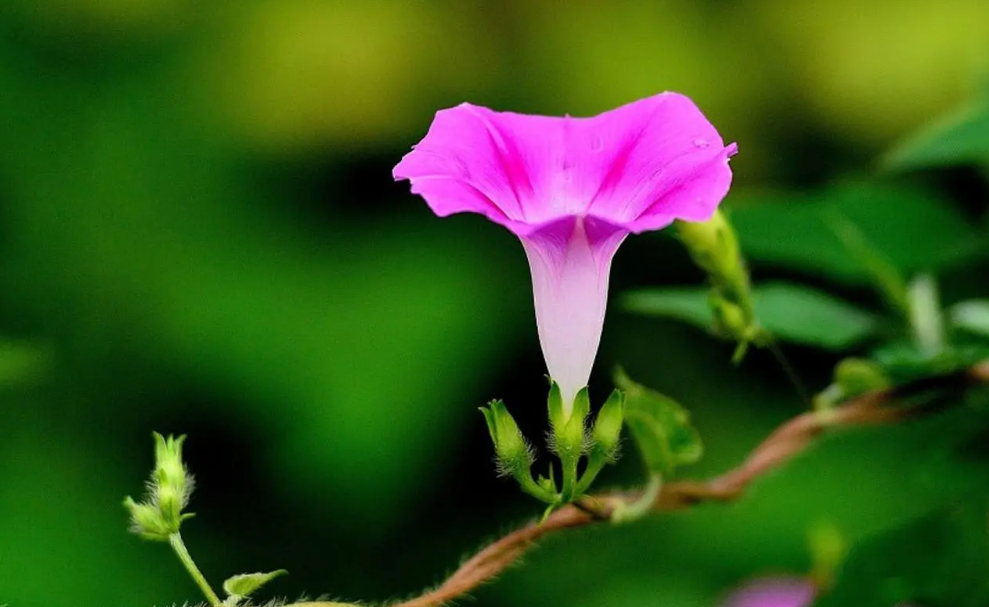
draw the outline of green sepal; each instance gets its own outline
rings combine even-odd
[[[247,598],[261,587],[275,578],[288,573],[287,570],[282,569],[271,572],[261,573],[238,574],[227,579],[223,584],[224,591],[228,597],[223,601],[223,605],[230,607],[238,605],[241,601]]]
[[[536,485],[548,493],[554,494],[558,491],[552,467],[549,468],[549,477],[539,475],[536,480]]]
[[[620,438],[624,420],[625,394],[619,390],[614,390],[598,413],[590,433],[587,465],[581,477],[577,483],[574,495],[579,497],[588,491],[596,477],[606,465],[616,462],[620,451]]]
[[[129,496],[124,499],[123,505],[129,512],[131,519],[130,531],[138,535],[143,539],[154,541],[168,541],[170,535],[175,532],[174,528],[166,522],[159,509],[155,505],[144,503],[137,503]]]
[[[567,420],[564,413],[564,408],[562,396],[559,386],[555,381],[551,381],[549,394],[547,401],[550,424],[552,428],[556,428],[565,426]]]
[[[552,382],[548,398],[548,408],[551,427],[550,450],[557,454],[561,462],[562,484],[559,500],[563,503],[570,502],[576,495],[578,462],[589,446],[585,423],[590,407],[588,392],[586,386],[576,394],[570,407],[565,406],[558,384]]]
[[[620,390],[615,389],[611,394],[598,413],[591,431],[591,459],[600,458],[610,463],[616,460],[619,451],[621,430],[623,426],[625,410],[625,394]]]
[[[562,458],[579,458],[581,454],[585,452],[587,447],[587,440],[585,422],[590,410],[588,391],[586,387],[582,388],[576,395],[569,414],[565,410],[558,385],[553,382],[548,399],[548,405],[551,428],[551,450]]]
[[[645,387],[631,380],[621,369],[615,375],[615,384],[626,393],[625,422],[649,472],[669,479],[678,466],[694,463],[700,459],[703,453],[703,447],[699,434],[691,425],[689,412],[673,399]]]
[[[479,409],[483,414],[495,448],[499,473],[517,477],[521,474],[528,475],[533,459],[532,453],[515,421],[501,400],[493,400],[487,406]]]

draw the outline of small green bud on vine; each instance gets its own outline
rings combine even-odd
[[[485,418],[489,432],[495,447],[499,472],[505,475],[517,476],[523,474],[528,475],[533,459],[531,451],[516,423],[502,401],[494,400],[489,403],[488,407],[481,407],[480,409]]]
[[[123,503],[131,516],[131,531],[146,539],[161,541],[168,541],[170,535],[178,533],[182,521],[194,515],[181,512],[187,505],[194,486],[193,480],[182,460],[181,448],[185,437],[166,437],[154,432],[155,447],[155,465],[148,483],[148,493],[144,501],[139,503],[128,496]]]

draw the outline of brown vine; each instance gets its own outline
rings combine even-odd
[[[803,451],[822,433],[831,429],[891,423],[905,419],[931,414],[944,408],[944,399],[921,405],[907,406],[898,403],[913,396],[933,391],[960,390],[973,385],[989,383],[989,360],[985,360],[963,371],[926,378],[890,389],[865,394],[827,411],[809,411],[792,418],[775,429],[738,466],[707,482],[683,481],[666,484],[652,506],[652,512],[674,511],[707,501],[724,502],[738,499],[751,483]],[[637,492],[619,492],[585,497],[576,505],[568,505],[556,511],[541,523],[530,523],[491,543],[465,562],[439,586],[407,601],[397,603],[393,607],[439,607],[465,595],[492,579],[512,565],[543,537],[559,531],[608,521],[614,505],[637,498]],[[295,604],[287,607],[333,607],[342,603],[309,602]]]

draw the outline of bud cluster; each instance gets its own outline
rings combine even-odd
[[[554,382],[551,386],[548,402],[550,424],[549,449],[559,457],[563,483],[558,487],[551,465],[548,476],[539,476],[534,481],[531,469],[534,462],[534,453],[502,401],[493,401],[481,409],[495,447],[498,469],[501,474],[513,477],[527,493],[549,504],[551,508],[571,502],[584,494],[603,467],[617,460],[624,413],[624,394],[616,389],[598,413],[591,428],[588,429],[590,404],[586,388],[580,390],[569,407],[565,404],[559,386]],[[585,455],[588,461],[583,474],[578,476],[578,464]]]
[[[154,432],[155,447],[155,465],[147,485],[148,492],[143,502],[137,502],[128,496],[123,502],[131,517],[131,531],[146,539],[158,541],[169,541],[170,536],[179,532],[182,521],[194,515],[190,513],[183,514],[183,510],[188,504],[194,485],[192,476],[188,472],[182,460],[182,445],[186,436],[176,438],[172,436],[165,437]]]

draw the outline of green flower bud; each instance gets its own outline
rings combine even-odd
[[[676,226],[681,240],[687,248],[695,263],[709,274],[715,284],[741,285],[746,284],[748,280],[735,233],[721,210],[715,212],[709,220],[704,222],[693,222],[677,221]]]
[[[184,486],[187,474],[181,455],[181,447],[185,439],[184,435],[177,438],[170,435],[167,439],[158,433],[153,433],[156,444],[155,455],[156,464],[155,475],[161,485],[168,484],[180,489]]]
[[[153,433],[156,444],[156,462],[153,477],[156,482],[152,488],[152,496],[167,521],[177,526],[181,518],[181,511],[187,505],[193,486],[192,480],[182,460],[182,445],[186,436],[181,436],[177,438],[170,436],[166,438],[157,433]]]
[[[492,400],[487,407],[481,407],[480,410],[484,416],[496,451],[499,473],[505,475],[518,476],[523,474],[528,475],[533,459],[532,453],[516,423],[501,400]]]
[[[702,268],[710,272],[717,271],[719,264],[719,260],[726,253],[737,247],[734,234],[721,212],[717,210],[708,221],[700,222],[676,221],[676,227],[680,238],[696,261]]]
[[[148,486],[148,494],[143,502],[139,503],[128,497],[123,504],[131,514],[132,523],[131,530],[147,539],[167,540],[169,535],[178,533],[183,520],[190,518],[193,514],[183,514],[182,510],[187,506],[194,485],[192,477],[188,472],[182,460],[181,447],[185,437],[166,437],[154,432],[155,448],[155,464]]]
[[[595,457],[602,457],[609,461],[615,461],[619,450],[620,438],[624,417],[625,395],[619,390],[614,390],[597,415],[591,434],[591,438],[593,446],[592,451]]]
[[[716,211],[707,222],[692,222],[676,221],[679,236],[696,264],[707,273],[713,287],[714,296],[737,306],[748,320],[747,325],[754,325],[754,316],[751,298],[749,276],[733,229],[721,211]]]
[[[834,382],[840,387],[844,397],[848,398],[868,392],[885,389],[891,385],[891,381],[886,375],[883,367],[874,361],[858,358],[846,358],[839,362],[835,368],[834,375]]]
[[[713,314],[715,332],[726,337],[730,337],[740,341],[748,341],[747,336],[750,332],[752,320],[740,306],[715,295],[710,298],[710,303]]]

